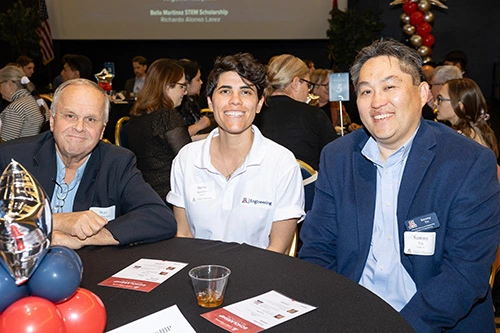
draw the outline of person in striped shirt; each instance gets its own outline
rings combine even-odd
[[[45,119],[43,114],[35,99],[27,88],[29,80],[21,69],[15,66],[6,66],[0,70],[0,93],[4,99],[11,102],[0,115],[0,119],[2,123],[2,128],[0,136],[2,141],[6,141],[21,137],[31,136],[39,133]]]

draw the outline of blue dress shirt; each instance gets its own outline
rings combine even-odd
[[[407,304],[416,291],[416,285],[400,261],[400,250],[397,217],[397,203],[400,184],[406,163],[416,131],[409,141],[387,158],[384,164],[381,160],[379,148],[377,142],[370,136],[361,153],[377,167],[377,177],[376,198],[373,231],[368,258],[361,277],[359,283],[383,299],[399,312]]]

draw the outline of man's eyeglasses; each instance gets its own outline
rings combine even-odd
[[[439,105],[442,103],[440,102],[447,101],[451,101],[451,99],[449,98],[445,98],[440,95],[438,95],[437,100],[437,104]]]
[[[181,87],[183,91],[187,91],[187,85],[188,87],[187,83],[180,83],[176,82],[175,84],[181,86]]]
[[[57,203],[54,208],[54,213],[61,213],[63,212],[64,204],[70,190],[68,185],[64,183],[60,184],[54,181],[57,187],[56,193]]]
[[[308,89],[311,90],[313,89],[316,84],[308,80],[301,78],[300,77],[300,81],[305,82],[308,84]]]

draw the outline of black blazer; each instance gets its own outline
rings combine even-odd
[[[115,219],[109,222],[106,227],[121,244],[152,242],[173,237],[176,233],[177,226],[172,212],[163,201],[143,178],[141,173],[136,167],[136,159],[133,153],[126,149],[110,144],[100,142],[94,150],[87,164],[74,201],[73,211],[84,211],[92,207],[108,207],[115,206]],[[37,180],[45,191],[50,201],[54,190],[57,170],[56,163],[56,152],[53,134],[49,131],[38,135],[9,141],[0,144],[0,166],[3,171],[8,164],[13,159],[22,164]]]

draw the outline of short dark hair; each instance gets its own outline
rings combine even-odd
[[[63,64],[65,63],[74,71],[78,70],[80,74],[80,78],[84,78],[86,79],[93,80],[92,69],[92,64],[91,60],[87,57],[83,55],[73,54],[68,54],[63,57]]]
[[[401,71],[412,76],[414,86],[419,85],[424,79],[422,68],[422,59],[416,50],[405,45],[393,39],[381,39],[374,42],[369,46],[364,47],[358,54],[355,59],[353,64],[350,69],[351,78],[355,89],[357,89],[357,87],[361,68],[369,59],[381,56],[393,57],[398,59]]]
[[[467,57],[463,51],[459,50],[452,50],[446,54],[444,58],[444,62],[448,61],[454,64],[455,64],[459,63],[462,70],[465,71],[467,63]]]
[[[147,67],[148,63],[148,62],[146,58],[142,56],[136,56],[132,59],[132,63],[136,62],[139,63],[139,64],[144,66],[145,64]]]
[[[29,64],[30,63],[34,63],[33,59],[27,56],[23,55],[22,55],[17,58],[16,62],[19,66],[23,67]]]
[[[234,71],[245,81],[254,85],[256,88],[259,100],[262,96],[267,84],[266,77],[266,67],[255,59],[251,53],[239,53],[238,54],[226,56],[221,56],[217,57],[213,68],[209,75],[207,80],[206,93],[207,97],[212,97],[213,92],[217,85],[219,78],[222,73]]]
[[[187,59],[180,59],[178,62],[179,65],[184,68],[184,73],[187,81],[190,83],[192,79],[196,76],[200,68],[199,64],[195,61],[194,61]]]

